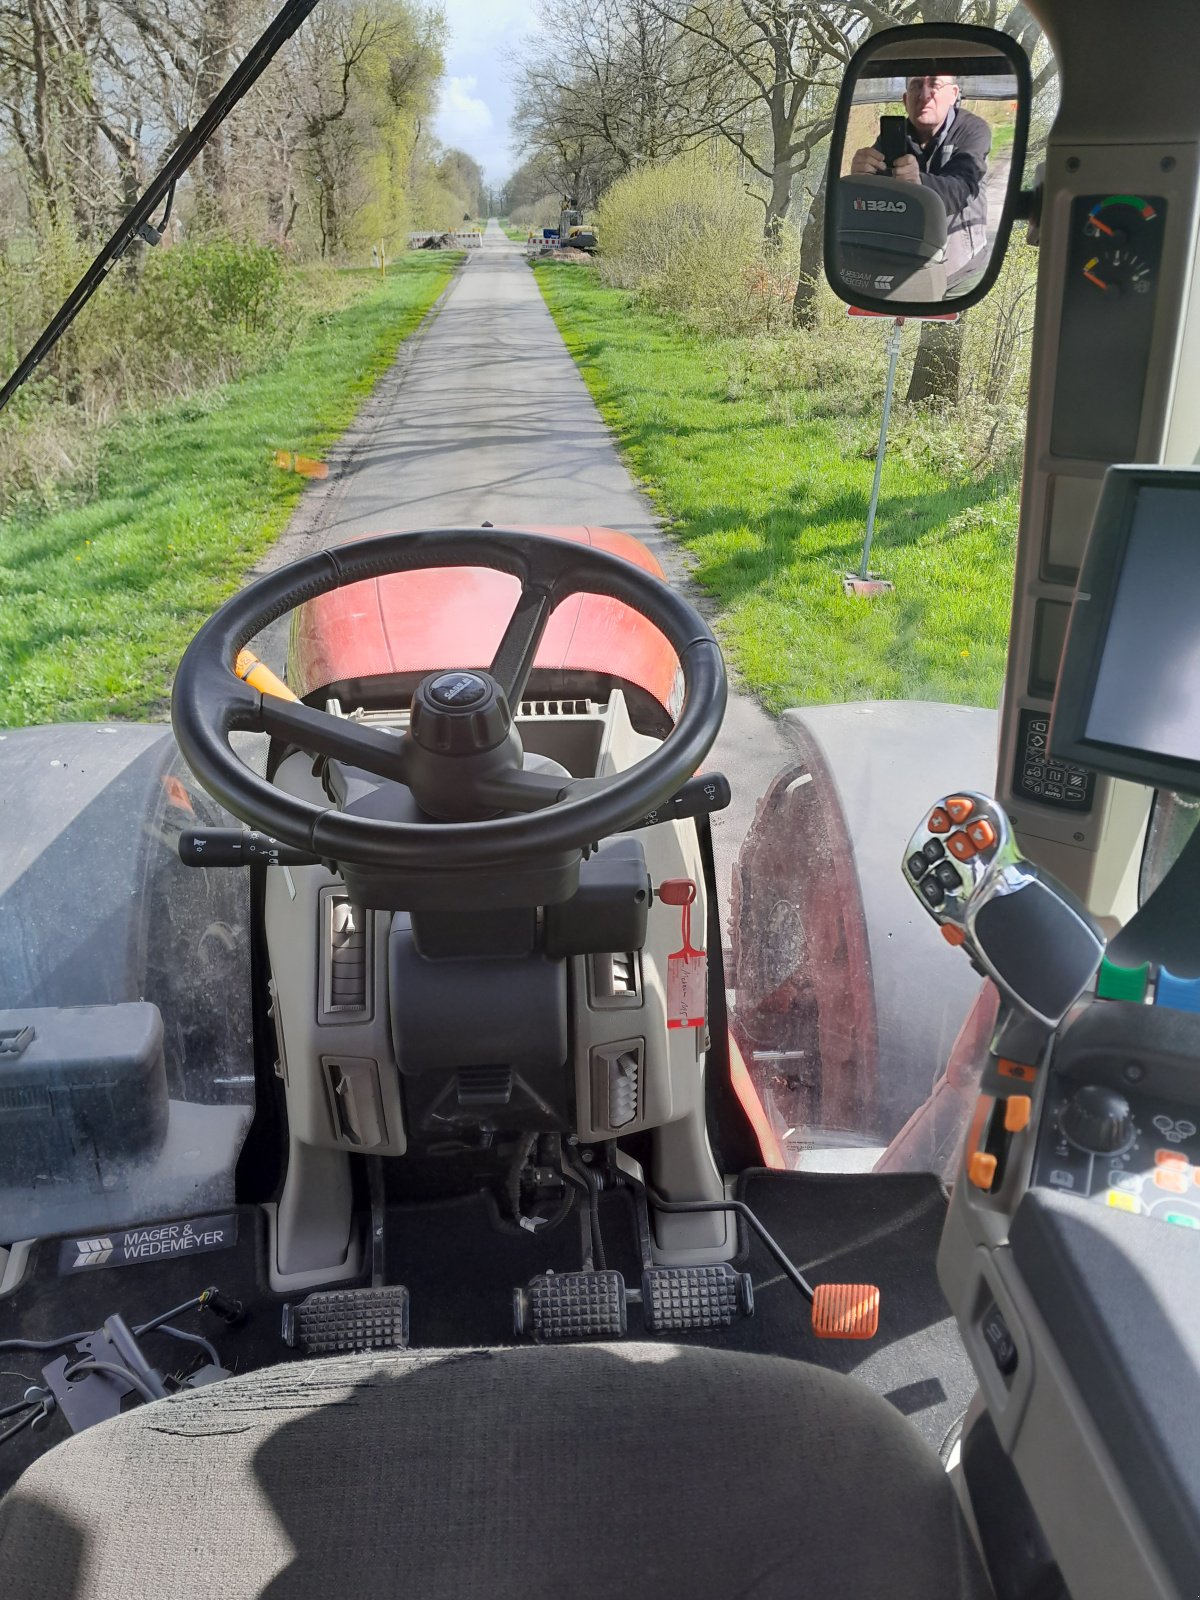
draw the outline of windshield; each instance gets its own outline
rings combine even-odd
[[[1034,250],[1015,238],[993,295],[956,324],[848,317],[820,275],[825,165],[843,49],[815,18],[788,21],[786,126],[771,110],[772,8],[667,8],[557,0],[512,9],[403,0],[224,9],[221,28],[141,0],[95,7],[72,28],[42,4],[8,20],[0,57],[0,366],[23,375],[0,414],[0,755],[37,775],[0,797],[6,927],[44,942],[49,908],[71,898],[80,861],[104,857],[108,879],[80,893],[98,905],[124,898],[120,917],[80,912],[70,961],[51,970],[8,951],[7,1007],[158,1003],[167,1021],[166,1099],[221,1113],[220,1147],[240,1144],[253,1098],[251,909],[213,881],[201,897],[107,842],[125,829],[170,850],[173,795],[219,816],[171,754],[166,722],[174,664],[212,608],[255,574],[368,532],[425,526],[617,530],[712,620],[734,681],[725,732],[708,760],[731,779],[733,806],[711,820],[732,1043],[791,1166],[939,1165],[944,1139],[910,1137],[981,991],[968,962],[943,943],[898,871],[910,833],[941,794],[994,786],[998,704],[1008,638],[1035,271]],[[336,680],[340,711],[372,706],[372,676],[403,710],[414,630],[421,667],[479,665],[465,574],[455,622],[415,598],[396,615],[351,605],[338,624],[362,657],[354,671],[325,672],[328,641],[278,623],[253,646],[269,668],[311,698]],[[541,686],[597,704],[617,685],[635,707],[675,708],[598,634]],[[1030,53],[1036,85],[1028,164],[1039,161],[1058,92],[1054,57],[1021,6],[999,19]],[[77,795],[47,782],[88,760],[103,727],[126,756]],[[95,1002],[91,951],[129,949],[127,977]],[[203,1050],[184,1046],[205,991],[228,1006]],[[148,737],[159,763],[125,804],[119,788]],[[1001,167],[1012,119],[982,97]],[[47,831],[13,853],[31,806]],[[224,1204],[232,1169],[227,1170],[201,1203]],[[78,832],[90,805],[102,831]]]

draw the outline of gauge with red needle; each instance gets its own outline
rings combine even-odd
[[[1112,195],[1098,202],[1089,212],[1084,233],[1096,244],[1095,253],[1083,262],[1083,276],[1097,289],[1115,299],[1125,294],[1144,294],[1150,289],[1152,280],[1151,265],[1131,246],[1130,239],[1156,219],[1157,213],[1149,203],[1140,197],[1129,195]]]

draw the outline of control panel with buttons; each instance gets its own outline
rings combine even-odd
[[[1025,708],[1020,714],[1018,740],[1012,783],[1014,793],[1042,804],[1084,815],[1092,808],[1095,775],[1090,769],[1060,761],[1049,754],[1049,713]]]
[[[966,790],[944,796],[928,812],[905,848],[903,872],[912,889],[938,923],[945,940],[966,950],[976,967],[1034,1022],[1055,1028],[1095,974],[1104,951],[1104,936],[1096,923],[1068,891],[1021,854],[1004,811],[989,797]]]
[[[1097,1084],[1077,1085],[1055,1079],[1050,1082],[1035,1159],[1033,1184],[1085,1198],[1112,1209],[1150,1217],[1190,1229],[1200,1229],[1200,1107]]]

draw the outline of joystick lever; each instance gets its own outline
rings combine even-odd
[[[1091,915],[1064,886],[1021,854],[1004,810],[993,799],[965,790],[941,798],[924,817],[905,849],[902,873],[951,944],[963,946],[975,964],[1017,1008],[1039,1023],[1055,1029],[1094,976],[1105,951],[1105,936]]]

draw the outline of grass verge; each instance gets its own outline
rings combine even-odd
[[[696,558],[695,577],[718,603],[721,641],[748,687],[773,711],[797,704],[877,698],[924,699],[995,706],[1000,692],[1008,633],[1016,533],[1016,483],[995,473],[980,480],[927,465],[895,448],[885,459],[871,567],[894,582],[894,592],[870,601],[845,597],[839,579],[859,564],[865,528],[883,389],[885,326],[878,327],[878,385],[849,385],[801,372],[780,383],[777,336],[769,352],[746,339],[700,337],[680,323],[639,307],[626,292],[605,287],[591,265],[539,262],[534,269],[549,309],[632,470],[647,487],[676,539]]]
[[[161,710],[176,662],[193,633],[285,526],[306,481],[275,466],[273,453],[282,449],[317,457],[338,438],[446,284],[458,254],[423,252],[398,261],[385,278],[367,270],[356,274],[352,301],[338,310],[314,315],[292,348],[257,372],[160,411],[127,419],[106,437],[96,488],[52,511],[20,510],[0,523],[0,726],[61,720],[136,718]]]

